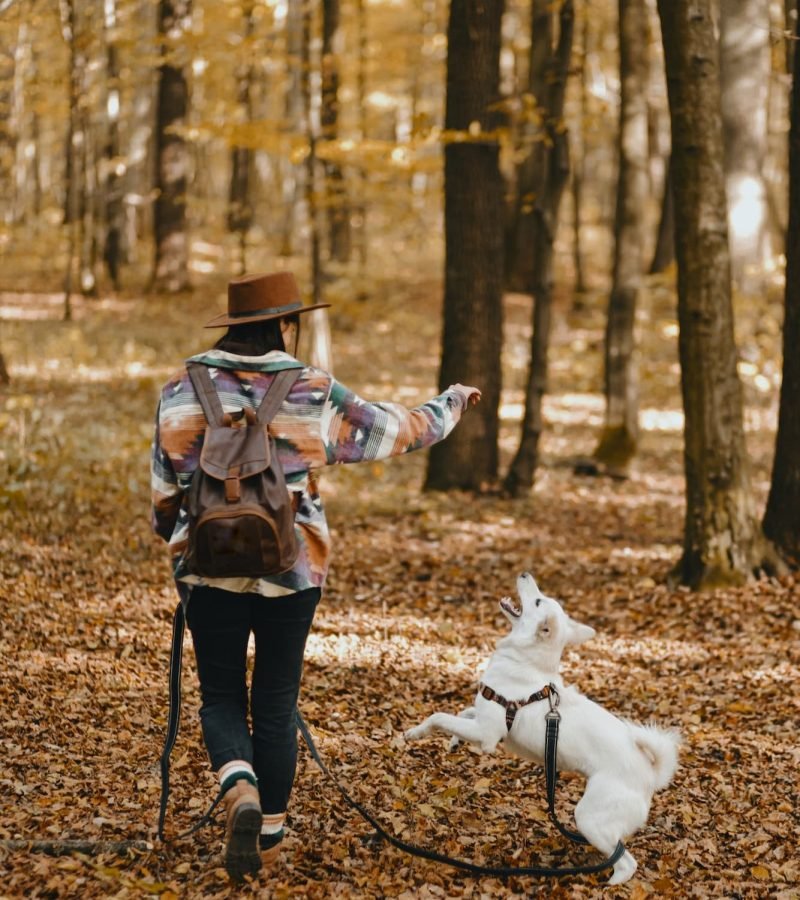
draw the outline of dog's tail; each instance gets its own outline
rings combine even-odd
[[[671,781],[674,776],[678,765],[678,752],[682,742],[679,732],[675,730],[666,730],[653,725],[636,725],[635,730],[635,743],[651,764],[655,775],[655,790],[664,789]]]

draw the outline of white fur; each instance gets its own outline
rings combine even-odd
[[[574,812],[579,831],[600,851],[609,856],[619,842],[642,827],[646,821],[654,791],[668,786],[678,766],[679,733],[619,719],[571,687],[565,687],[558,671],[564,646],[582,643],[595,635],[595,630],[570,618],[557,601],[542,594],[531,575],[526,572],[516,580],[521,605],[518,617],[505,597],[500,608],[512,624],[511,632],[498,641],[481,681],[508,700],[522,700],[552,682],[559,692],[561,720],[558,747],[558,768],[579,772],[587,777],[586,789]],[[417,739],[439,729],[452,736],[451,747],[463,740],[479,746],[484,752],[492,752],[501,740],[512,753],[542,764],[548,701],[535,702],[518,710],[510,734],[507,730],[504,707],[478,693],[474,705],[456,716],[438,712],[405,733],[408,739]],[[618,884],[630,879],[638,865],[627,850],[615,865],[609,884]]]

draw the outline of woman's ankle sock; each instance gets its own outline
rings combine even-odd
[[[256,785],[257,781],[252,765],[248,762],[244,760],[233,760],[223,765],[219,770],[217,774],[221,788],[227,786],[229,788],[239,780],[243,779],[250,782],[251,784]]]

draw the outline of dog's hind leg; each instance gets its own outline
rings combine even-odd
[[[604,854],[610,855],[620,841],[643,825],[648,814],[648,806],[637,792],[632,791],[624,784],[595,775],[589,779],[585,792],[575,810],[575,820],[579,830],[590,843]],[[607,884],[620,884],[629,880],[637,870],[637,862],[627,850],[614,865],[613,873]]]
[[[405,737],[410,740],[414,740],[430,734],[436,730],[440,730],[458,739],[479,745],[484,752],[492,752],[505,734],[505,729],[493,729],[492,725],[479,721],[473,717],[460,716],[444,713],[434,713],[419,725],[405,732]]]

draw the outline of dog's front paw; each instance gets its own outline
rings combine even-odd
[[[411,741],[419,739],[425,736],[428,732],[424,724],[421,724],[405,731],[404,734],[405,739]]]

